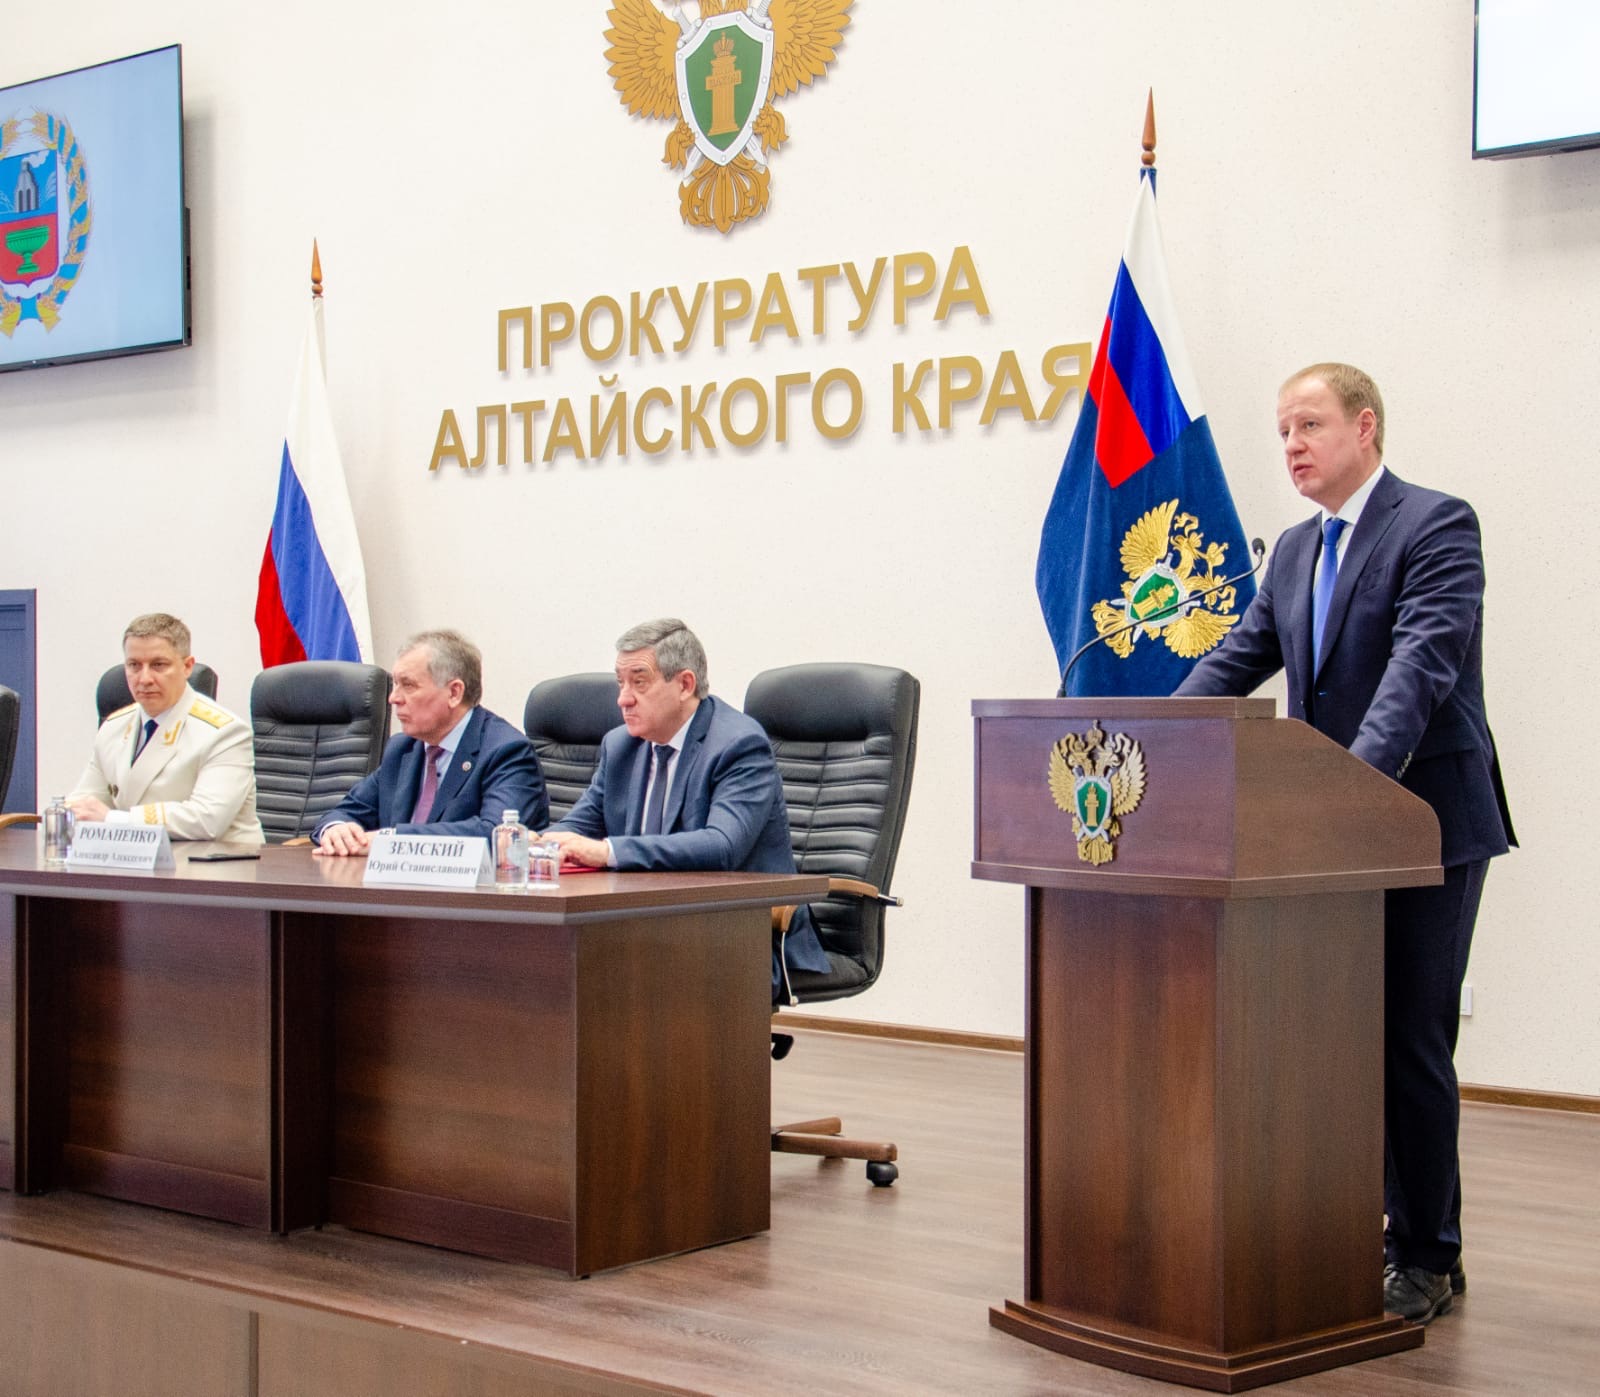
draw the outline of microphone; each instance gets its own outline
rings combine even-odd
[[[1165,617],[1173,619],[1185,614],[1206,597],[1256,575],[1264,564],[1266,552],[1265,544],[1259,536],[1251,540],[1250,548],[1256,562],[1249,569],[1189,595],[1169,609],[1152,617],[1133,619],[1103,634],[1097,634],[1072,654],[1063,670],[1056,698],[1066,697],[1068,679],[1074,667],[1085,654],[1096,645]]]

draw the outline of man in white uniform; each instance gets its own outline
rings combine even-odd
[[[199,695],[187,682],[194,666],[188,627],[174,617],[156,612],[133,619],[123,635],[125,671],[135,703],[112,714],[99,729],[90,760],[68,800],[77,820],[164,825],[173,839],[221,840],[259,845],[265,841],[256,812],[251,724]]]

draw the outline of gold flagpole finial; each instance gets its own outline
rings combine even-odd
[[[319,250],[316,239],[314,239],[311,266],[312,295],[314,299],[321,297],[323,293],[322,284],[322,273]]]
[[[1153,101],[1153,87],[1148,93],[1142,143],[1142,167],[1151,168],[1155,163],[1156,132]]]

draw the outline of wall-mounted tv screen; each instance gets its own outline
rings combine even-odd
[[[183,150],[181,46],[175,45],[125,58],[0,89],[0,371],[175,347],[190,343]]]
[[[1521,156],[1600,146],[1600,0],[1476,0],[1473,158]]]

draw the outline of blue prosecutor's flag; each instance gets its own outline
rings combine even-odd
[[[1153,170],[1145,170],[1084,401],[1043,526],[1036,576],[1039,599],[1061,668],[1079,647],[1102,635],[1073,669],[1067,692],[1076,695],[1165,695],[1172,692],[1201,656],[1222,640],[1254,595],[1253,579],[1197,596],[1248,565],[1247,547],[1206,418],[1173,305],[1155,203]]]

